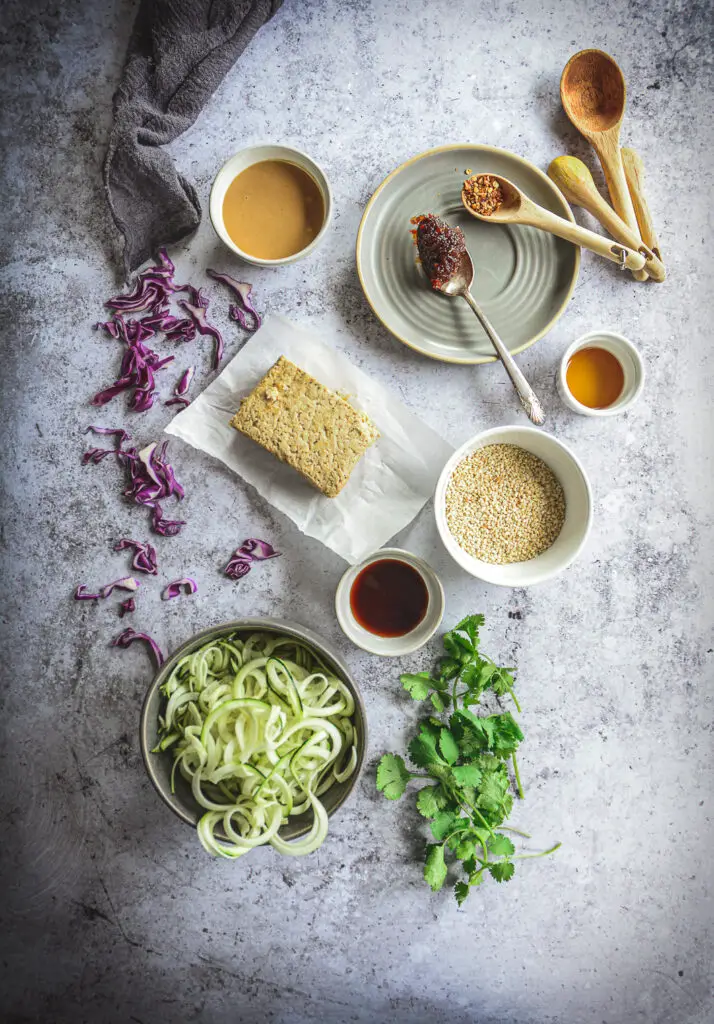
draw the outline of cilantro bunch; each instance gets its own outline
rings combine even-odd
[[[506,882],[514,875],[516,860],[542,856],[556,851],[560,843],[539,854],[516,855],[512,840],[502,832],[529,836],[503,824],[512,811],[513,799],[510,765],[518,795],[523,798],[515,751],[524,735],[510,711],[480,717],[471,710],[488,690],[499,698],[509,697],[519,712],[512,669],[500,667],[479,651],[479,629],[484,623],[483,615],[470,615],[442,637],[446,655],[439,660],[436,673],[403,674],[400,681],[415,701],[429,701],[433,713],[421,722],[419,732],[408,745],[408,758],[419,771],[411,771],[402,757],[389,752],[382,757],[377,768],[377,787],[388,800],[400,799],[412,779],[432,780],[417,792],[416,809],[429,821],[434,842],[426,846],[424,876],[434,892],[442,889],[448,873],[447,850],[461,866],[465,877],[455,883],[455,898],[461,906],[473,886],[480,885],[487,872],[498,882]]]

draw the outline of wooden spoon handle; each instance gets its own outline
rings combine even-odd
[[[604,172],[608,189],[614,209],[636,235],[639,242],[639,230],[635,211],[626,180],[622,157],[619,144],[619,129],[615,128],[601,133],[594,133],[589,136],[599,158]],[[639,280],[646,280],[647,272],[633,274]]]
[[[524,210],[521,222],[549,232],[590,250],[619,265],[633,271],[640,271],[645,265],[645,256],[639,252],[571,222],[533,203],[529,203]]]
[[[649,208],[643,192],[642,165],[639,155],[633,150],[629,148],[622,148],[621,152],[627,184],[633,204],[638,225],[643,241],[655,254],[661,261],[661,251]]]
[[[572,189],[563,175],[558,173],[558,168],[552,172],[550,167],[548,172],[570,203],[582,207],[598,220],[613,238],[631,248],[641,252],[646,258],[645,267],[649,275],[656,281],[664,281],[666,274],[665,268],[655,254],[640,242],[639,237],[602,197],[595,187]]]

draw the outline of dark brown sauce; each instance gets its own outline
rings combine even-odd
[[[382,637],[401,637],[413,630],[424,618],[428,605],[428,591],[424,579],[418,571],[406,563],[395,559],[383,559],[367,565],[356,577],[350,590],[350,605],[353,616],[362,627],[369,632]]]

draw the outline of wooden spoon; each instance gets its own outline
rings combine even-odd
[[[503,204],[489,215],[479,213],[469,204],[467,191],[462,188],[462,202],[468,212],[481,221],[496,223],[510,223],[528,225],[551,233],[590,250],[630,270],[641,270],[645,264],[645,256],[639,252],[580,226],[540,206],[531,200],[510,181],[502,176],[488,172],[488,176],[499,183],[503,196]]]
[[[560,94],[563,107],[570,121],[592,144],[601,162],[614,209],[635,233],[639,235],[635,211],[626,180],[620,148],[620,130],[626,104],[626,88],[623,73],[612,57],[600,50],[586,49],[570,58],[563,71],[560,83]],[[638,280],[645,280],[646,274],[636,275]]]
[[[640,241],[639,237],[602,197],[596,186],[588,167],[578,157],[562,156],[553,160],[548,169],[547,173],[571,204],[580,206],[592,214],[616,240],[642,253],[646,258],[645,268],[653,280],[660,282],[665,280],[666,274],[665,268],[656,254]]]
[[[623,161],[625,174],[640,231],[643,241],[661,261],[661,253],[658,240],[652,220],[650,211],[643,192],[644,166],[640,156],[636,151],[630,148],[622,148],[621,152]]]

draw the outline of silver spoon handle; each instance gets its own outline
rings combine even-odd
[[[494,347],[509,376],[524,409],[530,420],[537,425],[542,425],[546,419],[541,403],[506,347],[482,310],[476,302],[468,289],[461,293],[477,317]]]

